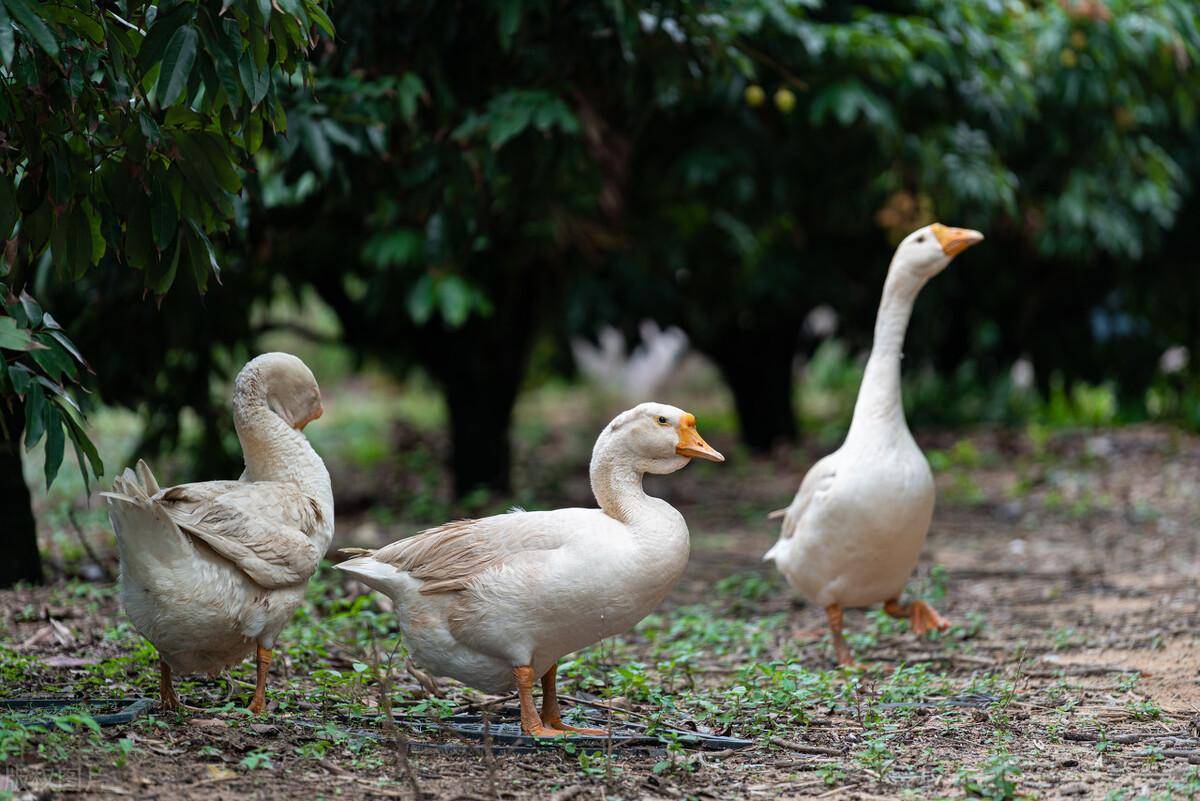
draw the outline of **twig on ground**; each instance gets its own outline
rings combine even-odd
[[[351,772],[346,770],[326,759],[319,759],[318,764],[327,771],[339,776],[354,776]]]
[[[491,733],[489,710],[485,708],[481,710],[482,718],[482,734],[484,753],[484,759],[488,777],[490,798],[494,800],[499,798],[497,786],[496,763]]]
[[[1110,735],[1090,730],[1088,731],[1068,731],[1063,733],[1063,739],[1067,741],[1084,742],[1094,742],[1105,741],[1120,744],[1133,744],[1148,740],[1163,739],[1183,740],[1195,742],[1195,738],[1190,738],[1187,731],[1175,732],[1153,732],[1116,734]]]
[[[550,797],[549,801],[568,801],[575,798],[584,792],[586,788],[581,785],[573,785],[562,789],[557,792]]]
[[[814,755],[841,757],[845,756],[844,752],[840,750],[832,748],[790,742],[777,737],[770,737],[768,742],[779,747],[799,753]]]

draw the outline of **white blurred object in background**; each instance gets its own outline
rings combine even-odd
[[[804,323],[804,329],[810,335],[818,339],[825,339],[834,335],[837,331],[839,320],[837,312],[829,305],[823,304],[815,307],[807,314]]]
[[[631,353],[627,353],[625,337],[619,330],[607,326],[598,333],[599,347],[583,339],[571,339],[571,347],[575,360],[580,370],[589,381],[610,389],[628,401],[642,401],[655,395],[671,374],[688,349],[688,339],[685,333],[677,327],[662,328],[653,320],[643,320],[639,326],[640,342]]]
[[[1159,365],[1162,372],[1168,375],[1176,374],[1184,371],[1189,364],[1190,356],[1188,349],[1182,345],[1175,345],[1164,351],[1160,358]]]
[[[1013,387],[1020,391],[1027,391],[1033,388],[1035,379],[1035,373],[1033,365],[1029,358],[1023,356],[1014,362],[1010,370],[1010,380]]]

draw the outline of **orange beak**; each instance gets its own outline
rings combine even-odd
[[[314,420],[320,418],[323,414],[323,404],[318,404],[314,412],[294,425],[295,430],[303,430],[305,426]]]
[[[947,256],[954,257],[971,246],[983,240],[984,236],[981,232],[970,229],[948,227],[938,223],[934,223],[929,227]]]
[[[719,463],[725,461],[724,456],[707,444],[698,433],[695,417],[691,414],[685,414],[682,419],[678,431],[678,441],[676,449],[676,454],[690,458],[698,458]]]

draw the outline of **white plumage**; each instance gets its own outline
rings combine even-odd
[[[417,664],[436,675],[448,676],[490,693],[517,688],[522,700],[522,725],[530,734],[553,735],[573,730],[561,723],[554,693],[554,665],[562,656],[628,629],[657,606],[684,571],[689,553],[688,529],[681,515],[665,501],[646,495],[641,485],[644,473],[667,474],[684,467],[692,457],[724,461],[698,434],[693,416],[671,406],[647,402],[618,416],[602,432],[593,451],[590,480],[600,509],[575,508],[541,512],[518,511],[488,518],[449,523],[336,566],[392,598],[407,647]],[[540,676],[545,700],[540,716],[533,708],[531,685]]]
[[[785,514],[779,539],[763,558],[774,562],[792,587],[808,601],[826,608],[839,662],[850,663],[851,654],[842,634],[842,609],[884,603],[888,614],[909,617],[917,634],[931,627],[945,628],[946,622],[923,601],[900,605],[899,599],[917,561],[931,523],[935,492],[930,466],[907,428],[901,396],[900,367],[904,337],[916,296],[927,281],[946,267],[955,255],[984,238],[977,232],[934,224],[914,231],[899,245],[888,272],[876,322],[875,338],[845,443],[810,469]]]
[[[265,678],[275,640],[299,604],[333,535],[333,500],[328,472],[300,429],[322,413],[319,390],[310,370],[295,356],[273,352],[254,359],[238,374],[233,401],[236,427],[247,465],[241,480],[194,483],[161,489],[145,462],[124,471],[106,496],[121,561],[121,598],[135,627],[159,650],[161,700],[168,709],[180,705],[173,691],[171,671],[215,673],[239,661],[258,647],[259,680],[251,710],[263,710]]]

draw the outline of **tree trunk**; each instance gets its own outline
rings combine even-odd
[[[457,372],[442,384],[450,418],[452,442],[451,464],[457,497],[461,497],[479,488],[501,493],[511,489],[511,456],[510,425],[520,374],[504,376],[472,376]]]
[[[507,288],[509,297],[497,299],[491,316],[474,316],[458,330],[439,327],[422,331],[417,347],[421,364],[439,383],[446,399],[452,436],[450,464],[454,477],[456,496],[461,497],[480,488],[499,493],[511,490],[511,451],[510,428],[514,405],[525,374],[537,320],[537,312],[531,303],[519,301],[520,281]]]
[[[11,412],[0,403],[0,410],[8,438],[0,434],[0,528],[8,535],[3,538],[6,558],[0,559],[0,588],[7,588],[20,581],[41,584],[44,579],[37,541],[35,521],[32,514],[30,493],[24,479],[20,442],[24,432],[24,414],[20,404]]]
[[[758,452],[765,452],[782,443],[796,442],[798,432],[793,406],[793,363],[795,352],[795,337],[759,336],[762,332],[756,332],[742,348],[735,340],[709,350],[709,355],[714,359],[733,394],[742,438],[747,446]]]

